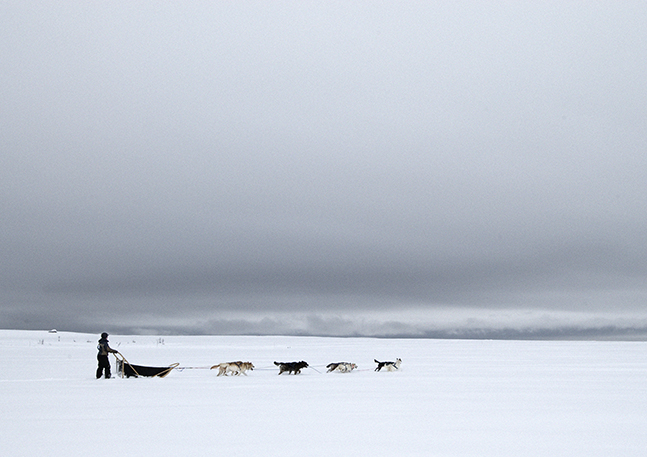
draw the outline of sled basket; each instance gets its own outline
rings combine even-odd
[[[124,377],[128,378],[133,377],[158,377],[162,378],[166,376],[175,368],[180,365],[177,362],[166,367],[154,367],[135,365],[130,363],[119,353],[114,353],[117,360],[117,366],[120,377]]]

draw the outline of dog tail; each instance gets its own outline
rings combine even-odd
[[[216,365],[211,366],[210,370],[211,369],[215,369],[220,367],[220,364]]]
[[[380,364],[378,363],[382,363],[378,361],[379,360],[374,359],[374,362]]]
[[[281,363],[274,361],[274,363],[276,366],[280,366],[281,364]]]

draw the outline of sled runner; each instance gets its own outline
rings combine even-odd
[[[114,354],[117,361],[117,366],[119,374],[122,378],[124,377],[128,378],[133,377],[158,377],[162,378],[169,374],[173,369],[179,366],[179,363],[175,363],[165,367],[154,367],[135,365],[131,364],[125,359],[121,353],[118,352]]]

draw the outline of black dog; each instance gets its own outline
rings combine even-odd
[[[282,373],[287,371],[290,375],[293,371],[295,375],[300,373],[301,369],[305,368],[309,366],[307,362],[303,361],[295,362],[276,362],[275,360],[274,364],[279,367],[279,375]]]

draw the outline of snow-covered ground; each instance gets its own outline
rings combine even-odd
[[[292,337],[276,336],[110,336],[110,343],[133,364],[156,366],[180,363],[166,378],[95,379],[97,335],[60,332],[0,330],[0,361],[1,449],[4,456],[136,456],[277,455],[286,456],[375,455],[408,456],[644,456],[647,451],[647,342],[499,341]],[[208,366],[231,360],[252,361],[257,368],[246,377],[219,377]],[[273,362],[305,360],[313,367],[298,375],[278,375]],[[401,372],[374,372],[374,360],[394,360],[397,356],[403,359]],[[339,361],[356,362],[360,369],[351,373],[325,373],[325,364]]]

